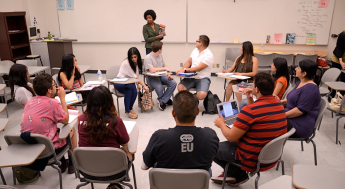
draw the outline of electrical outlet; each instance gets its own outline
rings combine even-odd
[[[220,65],[218,64],[216,64],[216,66],[218,69]]]
[[[214,62],[212,67],[215,68],[215,64],[216,65]]]
[[[183,67],[183,63],[180,63],[180,67]]]

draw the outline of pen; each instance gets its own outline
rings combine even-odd
[[[225,69],[225,67],[223,66],[224,71]]]

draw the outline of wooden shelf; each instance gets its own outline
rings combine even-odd
[[[23,56],[13,57],[13,61],[22,60],[20,59],[25,59],[27,55],[21,55]]]
[[[16,49],[26,47],[30,45],[28,44],[20,44],[18,45],[12,46],[11,49]]]
[[[13,32],[8,32],[9,35],[23,33],[28,32],[25,30],[19,30],[21,31]]]

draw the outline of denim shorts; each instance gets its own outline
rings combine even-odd
[[[211,82],[209,78],[206,77],[201,79],[190,78],[186,78],[181,81],[180,84],[184,85],[188,91],[191,88],[196,88],[196,90],[197,92],[202,91],[208,92],[209,88]]]

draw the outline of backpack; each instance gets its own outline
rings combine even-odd
[[[18,182],[23,183],[32,183],[38,180],[39,176],[39,172],[25,167],[14,167],[15,174],[18,181]]]
[[[208,91],[207,97],[204,99],[203,104],[205,109],[206,110],[202,112],[202,116],[204,114],[217,114],[218,112],[217,108],[217,104],[221,103],[220,99],[218,98],[217,94],[215,94],[213,95],[211,91]]]

